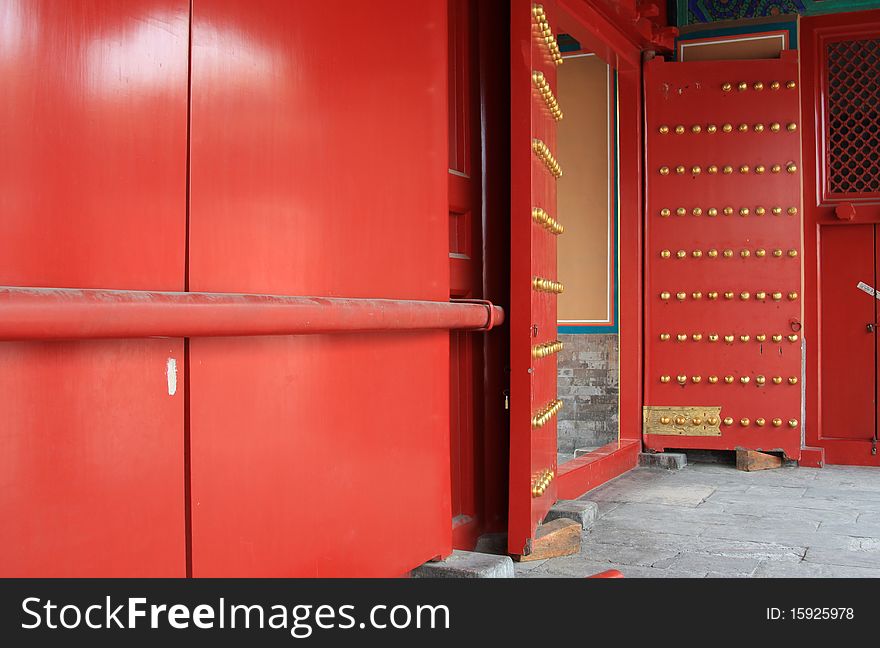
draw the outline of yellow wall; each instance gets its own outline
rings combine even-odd
[[[612,202],[610,163],[609,67],[598,56],[581,56],[566,57],[558,72],[558,96],[564,115],[558,126],[558,158],[565,173],[558,183],[558,219],[566,229],[558,239],[558,275],[565,288],[558,301],[559,325],[608,325],[613,315],[613,255],[611,249],[614,217],[610,214]]]

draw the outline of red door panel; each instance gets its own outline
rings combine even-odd
[[[524,0],[516,0],[511,5],[511,286],[510,488],[508,550],[514,554],[528,554],[537,527],[556,498],[556,413],[560,404],[557,398],[556,323],[556,299],[562,287],[556,272],[556,231],[552,226],[556,216],[556,184],[561,178],[561,164],[556,158],[556,67],[561,61],[553,30],[556,7],[554,1],[536,5]],[[536,353],[539,344],[550,353]]]
[[[392,1],[381,6],[345,1],[302,3],[272,0],[245,3],[228,0],[194,5],[192,74],[191,289],[283,294],[447,300],[449,296],[446,2]],[[451,550],[449,436],[449,333],[441,332],[191,341],[191,418],[193,574],[197,576],[392,576]]]
[[[645,443],[649,447],[781,450],[794,459],[800,456],[801,420],[801,282],[800,149],[798,125],[797,57],[786,51],[780,60],[668,63],[657,59],[648,64],[645,77],[647,141]],[[721,407],[720,415],[701,416],[686,408]],[[680,416],[687,421],[683,434],[665,434]],[[653,426],[652,410],[659,407],[675,410],[671,416],[659,416]],[[715,435],[695,435],[702,427],[714,428]]]
[[[88,0],[6,0],[0,10],[4,28],[0,62],[4,99],[0,106],[0,279],[1,285],[178,290],[182,289],[185,247],[186,135],[188,4],[187,0],[136,0],[96,5]]]
[[[0,285],[179,290],[184,289],[188,12],[187,0],[141,0],[113,3],[6,0],[0,7],[0,76],[3,80],[0,126]],[[0,576],[185,576],[183,391],[169,389],[169,362],[180,386],[184,383],[182,340],[114,341],[0,344],[0,405],[3,415],[0,461]]]
[[[880,220],[875,133],[878,101],[874,86],[880,10],[805,17],[800,28],[803,130],[802,140],[805,158],[805,246],[806,312],[808,329],[819,333],[807,358],[807,445],[821,447],[827,464],[880,465],[877,449],[877,332],[866,328],[877,320],[877,299],[855,287],[861,282],[876,288],[877,238],[876,225]]]
[[[70,343],[0,343],[0,389],[3,411],[3,451],[0,455],[0,513],[5,521],[0,527],[0,573],[8,577],[184,577],[185,573],[183,467],[183,391],[169,393],[168,362],[173,359],[179,386],[184,384],[181,342],[177,340],[151,340],[138,342],[93,341]]]
[[[871,439],[874,435],[875,417],[875,356],[876,334],[867,327],[875,322],[875,298],[855,288],[861,282],[875,286],[875,257],[874,225],[824,226],[820,239],[821,281],[821,388],[823,396],[821,408],[823,438]]]

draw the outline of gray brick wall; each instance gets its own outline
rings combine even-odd
[[[564,343],[564,350],[558,354],[558,394],[564,405],[558,416],[558,449],[560,453],[571,454],[577,448],[601,446],[617,439],[619,414],[618,400],[619,392],[619,336],[615,334],[572,334],[558,336]]]

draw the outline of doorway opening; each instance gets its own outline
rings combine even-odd
[[[576,458],[586,457],[620,438],[620,387],[617,277],[618,223],[616,172],[616,71],[594,52],[586,51],[571,37],[560,39],[564,62],[558,69],[558,90],[565,117],[559,123],[559,158],[565,162],[566,181],[559,184],[557,211],[566,231],[558,243],[559,276],[565,280],[565,291],[558,298],[558,336],[565,346],[558,359],[558,395],[563,404],[557,429],[558,465],[562,465]]]

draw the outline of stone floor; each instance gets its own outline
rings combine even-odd
[[[679,472],[640,468],[630,472],[584,496],[600,504],[599,518],[591,531],[585,532],[580,555],[516,564],[516,577],[582,577],[615,567],[627,577],[880,577],[880,469],[834,466],[817,469],[791,467],[750,473],[738,471],[731,464],[691,464]]]

